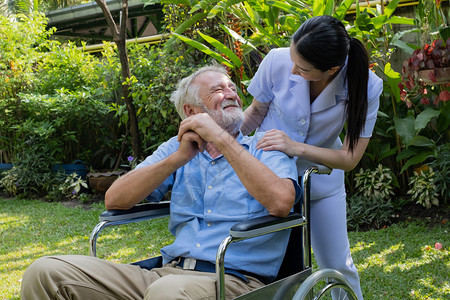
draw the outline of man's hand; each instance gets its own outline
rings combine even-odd
[[[201,113],[190,116],[181,122],[178,134],[178,141],[182,141],[182,138],[184,134],[190,131],[194,132],[199,135],[200,138],[207,142],[214,143],[214,140],[221,136],[224,137],[224,135],[229,136],[229,134],[223,129],[206,113]]]
[[[197,155],[199,151],[203,153],[206,143],[198,134],[192,131],[185,131],[181,136],[180,144],[178,149],[176,153],[178,158],[182,163],[184,165]]]

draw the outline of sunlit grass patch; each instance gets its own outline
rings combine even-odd
[[[448,232],[449,228],[448,224],[431,228],[420,222],[410,222],[412,223],[395,224],[385,229],[365,232],[349,232],[350,240],[355,242],[351,249],[354,261],[359,271],[363,293],[366,299],[447,299],[450,294],[449,285],[450,257],[448,249],[449,245]],[[441,242],[444,248],[439,250],[434,247],[436,242]]]
[[[362,289],[366,300],[377,299],[423,299],[446,300],[450,294],[449,272],[450,264],[448,232],[450,228],[449,222],[433,228],[427,228],[425,224],[417,222],[394,224],[383,230],[349,233],[351,250],[354,261],[359,270]],[[89,211],[79,207],[66,207],[58,203],[51,203],[33,200],[0,199],[0,283],[0,299],[19,299],[20,281],[24,271],[37,258],[48,255],[75,254],[87,255],[89,248],[89,235],[97,223],[99,214],[105,209],[102,203],[94,204]],[[98,256],[119,263],[128,263],[155,256],[160,254],[160,248],[171,243],[174,239],[167,230],[168,218],[156,220],[105,228],[99,235],[97,246]],[[435,249],[435,242],[442,244],[442,249]],[[318,270],[314,262],[314,270]]]

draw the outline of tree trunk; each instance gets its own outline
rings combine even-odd
[[[128,15],[128,0],[123,0],[122,5],[122,11],[120,26],[120,30],[114,20],[109,9],[106,4],[105,0],[95,0],[96,2],[102,10],[108,24],[108,26],[113,35],[113,39],[118,49],[122,72],[123,81],[122,90],[128,113],[128,118],[130,133],[132,140],[133,157],[137,158],[141,157],[141,140],[139,134],[137,116],[130,89],[130,85],[126,83],[131,76],[126,46],[126,27]]]

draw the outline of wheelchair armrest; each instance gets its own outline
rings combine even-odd
[[[262,235],[286,229],[304,224],[305,222],[304,218],[298,213],[290,213],[289,215],[283,218],[271,216],[265,216],[252,219],[242,222],[235,224],[230,230],[230,237],[235,238],[244,239]]]
[[[170,214],[170,201],[163,201],[158,203],[149,203],[139,204],[128,210],[108,210],[103,212],[99,217],[100,222],[94,228],[91,233],[89,241],[89,255],[95,257],[97,252],[96,249],[97,238],[101,230],[107,227],[120,225],[155,219],[164,217]]]
[[[169,200],[157,203],[147,203],[139,204],[130,209],[126,210],[109,210],[105,211],[100,214],[99,219],[102,223],[103,221],[110,222],[121,221],[135,219],[139,218],[143,218],[163,216],[169,215],[170,204]]]

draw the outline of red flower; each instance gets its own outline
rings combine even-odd
[[[429,99],[426,97],[422,97],[420,101],[422,104],[427,105],[429,104]]]
[[[440,101],[446,101],[450,100],[450,92],[448,90],[444,90],[440,92],[439,97]]]

